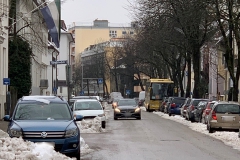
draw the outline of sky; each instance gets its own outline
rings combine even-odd
[[[61,7],[61,19],[64,20],[66,25],[70,25],[74,22],[90,23],[94,21],[96,19],[103,20],[107,20],[111,23],[115,23],[124,24],[130,23],[132,21],[132,17],[129,11],[128,12],[130,3],[129,2],[133,3],[133,0],[65,0]]]
[[[60,160],[64,160],[71,159],[62,154],[54,151],[52,146],[46,143],[39,144],[35,144],[31,142],[26,142],[19,138],[10,138],[6,132],[0,130],[0,159],[27,159],[42,160],[40,159],[49,160],[56,159]],[[186,120],[178,115],[170,116],[161,112],[152,112],[158,115],[163,118],[174,121],[187,126],[191,129],[195,131],[200,132],[208,136],[218,139],[235,149],[240,150],[240,138],[238,138],[238,133],[234,132],[217,131],[214,133],[209,134],[207,130],[205,124],[199,123],[192,123]],[[77,123],[82,133],[98,133],[105,132],[104,129],[100,130],[99,129],[101,123],[99,118],[94,119],[96,120],[90,121],[82,121]],[[80,138],[81,146],[81,154],[85,155],[90,153],[94,152],[87,144],[83,138]],[[144,107],[141,107],[144,113],[146,111]],[[107,110],[112,106],[109,104]],[[106,116],[111,116],[107,114]]]

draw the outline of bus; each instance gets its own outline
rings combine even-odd
[[[161,105],[162,101],[164,97],[168,97],[173,95],[173,81],[169,79],[148,79],[146,83],[145,96],[145,100],[144,105],[146,109],[148,112],[156,110],[158,110],[160,105]]]

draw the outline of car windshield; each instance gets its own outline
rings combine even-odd
[[[97,101],[83,101],[81,102],[76,102],[75,105],[75,109],[73,110],[102,110],[102,108],[101,104]]]
[[[136,101],[134,100],[119,100],[118,102],[118,106],[136,106]]]
[[[217,105],[217,106],[215,110],[216,113],[225,113],[236,114],[240,114],[240,106],[236,104],[221,104]]]
[[[36,103],[22,103],[18,105],[14,116],[13,119],[18,120],[71,120],[72,118],[69,108],[67,104],[59,103],[51,103],[47,104],[43,103],[39,103],[35,102]]]

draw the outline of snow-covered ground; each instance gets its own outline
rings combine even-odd
[[[29,159],[34,160],[42,160],[40,159],[49,160],[61,160],[76,159],[74,158],[70,158],[60,153],[55,151],[53,147],[50,144],[44,143],[37,144],[32,142],[26,142],[21,138],[10,138],[7,133],[1,130],[0,131],[0,160],[6,159],[10,160],[14,160],[16,159],[21,160],[25,160]],[[99,117],[94,118],[96,119],[90,120],[85,120],[78,122],[77,123],[79,127],[81,133],[97,133],[102,132],[105,130],[101,128],[101,122]],[[81,155],[84,155],[89,153],[93,151],[94,150],[90,149],[88,145],[87,145],[82,137],[80,137],[81,151]]]
[[[186,120],[182,117],[177,115],[174,116],[170,116],[161,112],[153,112],[153,113],[158,115],[166,119],[172,120],[178,122],[187,126],[192,129],[192,130],[197,131],[202,133],[220,140],[225,143],[225,144],[230,146],[240,151],[240,138],[238,138],[238,133],[236,132],[218,131],[217,131],[213,133],[208,133],[208,131],[205,124],[199,123],[191,123],[191,122]]]

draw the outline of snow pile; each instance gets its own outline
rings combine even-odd
[[[83,119],[82,121],[78,121],[77,124],[79,128],[81,133],[98,133],[103,132],[106,130],[102,129],[101,124],[101,118],[99,117],[95,117],[94,119],[90,119],[86,120]]]
[[[81,155],[84,155],[89,153],[93,151],[94,150],[90,149],[88,145],[87,145],[82,137],[80,137],[80,141],[81,151]]]
[[[21,138],[13,138],[7,137],[9,138],[0,138],[0,159],[6,159],[10,160],[21,159],[42,160],[40,159],[50,160],[54,158],[61,160],[66,160],[71,159],[66,156],[55,151],[54,151],[53,147],[46,143],[38,144],[36,144],[32,142],[26,141],[26,142]]]
[[[182,117],[177,115],[173,116],[170,116],[161,112],[153,112],[153,113],[158,115],[166,119],[169,119],[185,125],[192,129],[192,130],[197,131],[220,140],[225,143],[225,144],[230,146],[234,148],[235,149],[240,150],[240,138],[238,138],[238,133],[234,132],[222,131],[217,131],[213,133],[209,133],[205,124],[199,123],[193,123],[189,121],[185,120],[186,119]]]
[[[108,120],[110,116],[110,110],[104,110],[106,118],[106,120]]]
[[[10,136],[5,132],[1,130],[0,131],[0,138],[5,138]]]

